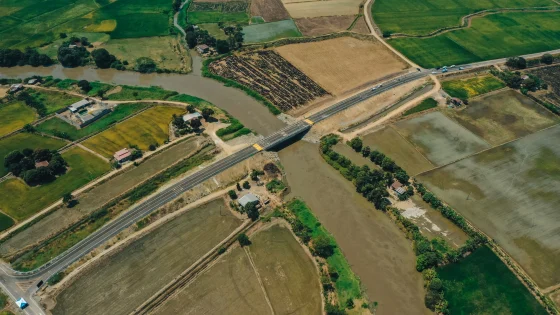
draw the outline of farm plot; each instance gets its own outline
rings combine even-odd
[[[478,249],[459,263],[450,264],[436,270],[439,278],[443,281],[445,290],[445,297],[449,304],[449,310],[451,314],[506,314],[519,315],[528,314],[543,315],[548,314],[543,307],[520,281],[494,253],[491,249],[486,246]]]
[[[359,7],[363,0],[339,0],[317,1],[303,1],[303,2],[284,0],[283,2],[286,9],[292,18],[309,18],[325,16],[329,16],[350,15],[354,16],[359,13]]]
[[[4,157],[9,153],[16,150],[20,151],[26,148],[32,148],[30,149],[40,148],[52,150],[58,150],[66,144],[65,142],[57,139],[52,138],[29,133],[18,133],[11,136],[0,140],[0,177],[7,174],[7,170],[4,166]]]
[[[342,37],[323,41],[288,45],[276,48],[277,52],[288,61],[306,74],[313,80],[334,95],[341,95],[347,92],[362,88],[375,81],[396,73],[407,68],[407,65],[380,43],[376,41],[363,41],[349,37]]]
[[[314,17],[312,18],[301,18],[295,19],[295,22],[302,34],[306,36],[316,36],[338,32],[347,30],[352,24],[356,17],[352,15],[346,15],[344,16]]]
[[[30,107],[26,106],[24,102],[12,102],[5,104],[0,104],[0,136],[2,136],[10,133],[21,128],[27,124],[33,122],[37,116],[35,111]]]
[[[123,148],[128,148],[136,144],[140,150],[148,150],[149,145],[154,144],[162,144],[169,136],[169,126],[173,114],[179,115],[184,113],[184,109],[177,107],[156,106],[147,110],[92,137],[83,142],[85,146],[99,153],[110,159],[115,152]]]
[[[253,90],[262,95],[283,111],[287,111],[305,104],[317,98],[324,96],[328,94],[323,88],[287,61],[274,51],[267,50],[239,55],[235,55],[229,56],[214,62],[209,65],[210,71],[217,75],[233,80]]]
[[[189,211],[162,225],[139,239],[134,241],[122,250],[99,261],[97,265],[84,272],[67,288],[56,297],[56,304],[51,313],[55,314],[128,314],[145,301],[175,277],[186,269],[230,234],[242,222],[231,214],[220,209],[225,207],[223,199],[218,199]],[[134,294],[130,294],[130,288],[134,288]],[[128,303],[121,303],[124,299]]]
[[[0,190],[4,194],[0,201],[0,209],[12,217],[18,220],[25,219],[61,198],[66,193],[71,192],[110,170],[109,164],[93,154],[78,147],[74,147],[60,154],[68,164],[68,169],[66,173],[60,176],[52,182],[38,186],[30,187],[20,179],[16,178],[11,178],[0,183]]]
[[[397,38],[387,41],[393,46],[420,66],[427,68],[453,64],[464,64],[481,61],[553,50],[560,48],[560,36],[557,35],[560,30],[560,12],[512,12],[508,13],[495,14],[473,19],[471,27],[452,31],[428,38]]]
[[[260,24],[254,24],[244,27],[243,28],[244,38],[244,42],[249,43],[253,43],[273,41],[278,39],[294,37],[301,37],[302,35],[299,31],[293,20],[289,19],[289,20],[280,21]]]
[[[373,150],[378,150],[391,158],[402,168],[412,175],[418,174],[433,168],[432,163],[416,150],[414,146],[403,138],[393,127],[389,126],[363,137],[363,142],[365,146],[369,146]]]
[[[260,17],[266,22],[272,22],[284,20],[289,19],[290,17],[281,0],[253,0],[251,2],[250,11],[252,16]]]
[[[440,112],[433,112],[422,116],[394,124],[395,129],[410,142],[416,146],[417,150],[435,165],[441,166],[490,147],[486,142],[471,132],[447,117]]]
[[[554,103],[558,106],[560,106],[560,66],[552,66],[548,67],[545,67],[529,71],[531,73],[537,76],[542,80],[547,83],[552,91],[553,92],[549,93],[541,97],[546,101]]]
[[[560,283],[560,234],[558,205],[560,201],[560,147],[557,140],[560,135],[560,125],[550,128],[446,166],[420,175],[418,179],[437,195],[457,210],[471,222],[491,237],[514,258],[542,289]]]
[[[190,5],[187,14],[187,21],[192,24],[211,23],[216,23],[221,22],[229,24],[238,24],[247,25],[249,21],[248,8],[248,2],[240,1],[231,1],[227,2],[195,2]]]
[[[485,96],[474,101],[471,101],[469,105],[460,110],[448,109],[443,112],[447,115],[452,118],[478,136],[482,138],[491,144],[496,145],[522,137],[542,129],[556,124],[560,121],[557,117],[529,98],[513,90],[507,90],[496,94]]]
[[[485,75],[466,79],[452,80],[442,82],[442,87],[446,93],[447,93],[452,97],[456,97],[464,100],[470,98],[496,90],[503,88],[507,85],[492,75]]]

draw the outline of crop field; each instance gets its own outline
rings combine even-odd
[[[352,15],[346,15],[344,16],[316,17],[312,18],[300,18],[295,20],[295,22],[302,34],[306,36],[316,36],[338,32],[347,30],[352,24],[356,17]]]
[[[458,110],[452,109],[448,109],[443,112],[447,115],[452,118],[478,136],[482,138],[491,144],[496,145],[522,137],[560,122],[559,118],[529,98],[513,90],[509,90],[482,97],[470,102],[468,106]]]
[[[231,24],[238,24],[247,25],[249,21],[248,9],[249,3],[244,1],[230,1],[226,2],[193,2],[189,7],[187,14],[187,21],[192,24],[211,23],[216,23],[221,22]]]
[[[508,13],[496,14],[473,19],[471,27],[453,31],[427,38],[397,38],[387,41],[393,46],[422,67],[428,68],[453,64],[465,64],[480,61],[547,51],[560,48],[560,36],[557,35],[560,30],[560,12],[512,12]]]
[[[5,104],[0,104],[0,136],[2,136],[10,133],[21,128],[25,125],[32,122],[36,119],[36,113],[33,109],[22,102],[13,102]]]
[[[436,108],[438,105],[437,101],[432,98],[426,98],[428,99],[424,99],[421,103],[410,109],[406,110],[403,114],[403,116],[405,116],[413,114],[427,110],[432,108]]]
[[[229,235],[242,222],[231,214],[222,210],[225,206],[223,199],[218,199],[186,212],[131,243],[122,250],[104,258],[95,266],[84,272],[66,289],[56,297],[56,305],[52,311],[55,314],[128,314],[145,301],[165,285]],[[134,288],[134,294],[130,294],[130,288]],[[122,303],[123,299],[127,299],[127,303]]]
[[[558,208],[560,200],[560,147],[557,140],[560,135],[560,125],[550,128],[435,170],[420,175],[418,179],[443,200],[448,203],[475,225],[491,237],[514,258],[542,289],[560,283],[560,229],[557,223],[560,219]]]
[[[59,135],[63,133],[67,135],[69,139],[74,141],[105,129],[109,126],[147,107],[149,105],[145,103],[125,103],[119,105],[111,112],[107,114],[98,120],[80,129],[77,129],[72,125],[57,117],[54,117],[41,123],[36,127],[39,132],[52,135]]]
[[[72,104],[76,102],[81,100],[81,98],[71,95],[64,93],[52,91],[42,90],[28,90],[31,96],[44,104],[47,110],[47,114],[51,114]]]
[[[519,315],[528,314],[543,315],[548,314],[542,306],[520,281],[494,253],[486,246],[478,249],[459,263],[449,264],[437,270],[438,276],[444,283],[445,297],[449,304],[450,314],[506,314]]]
[[[536,7],[553,6],[558,5],[550,0],[502,0],[490,1],[468,0],[464,1],[456,0],[411,0],[404,3],[388,0],[380,0],[375,2],[372,8],[372,16],[376,24],[380,27],[382,31],[388,31],[392,33],[404,33],[414,35],[427,34],[438,29],[461,25],[460,21],[463,16],[483,10],[487,9],[504,8],[515,8]]]
[[[3,181],[0,185],[0,189],[3,193],[3,198],[0,199],[0,209],[12,217],[18,220],[25,219],[61,198],[64,194],[72,191],[82,186],[110,170],[109,164],[93,154],[78,147],[75,147],[61,154],[64,159],[68,164],[68,171],[50,183],[34,187],[30,187],[20,179],[14,178]]]
[[[0,231],[2,231],[6,230],[15,224],[14,220],[5,214],[4,213],[0,213]]]
[[[251,15],[260,17],[266,22],[272,22],[290,19],[290,15],[285,8],[281,0],[251,0],[250,11]]]
[[[394,125],[395,129],[405,138],[415,146],[417,150],[435,165],[441,166],[490,147],[486,142],[457,123],[447,117],[440,112],[432,112],[416,118],[399,122]]]
[[[9,153],[15,150],[22,150],[25,148],[30,148],[32,149],[41,148],[53,150],[56,150],[62,147],[66,144],[65,142],[60,140],[28,133],[19,133],[0,140],[0,176],[3,176],[7,174],[7,171],[4,167],[4,157]]]
[[[349,37],[343,37],[323,41],[288,45],[276,48],[277,52],[289,62],[309,76],[313,80],[334,95],[340,95],[351,90],[362,88],[374,81],[407,68],[407,65],[380,43],[376,41],[363,41]]]
[[[359,7],[362,2],[361,0],[341,0],[319,1],[308,1],[298,2],[284,0],[283,2],[286,9],[292,18],[309,18],[325,16],[329,16],[350,15],[354,16],[359,13]]]
[[[446,93],[447,93],[452,97],[456,97],[464,100],[470,98],[496,90],[503,88],[507,85],[492,75],[485,75],[466,79],[452,80],[442,82],[442,87]]]
[[[184,113],[184,109],[176,107],[157,106],[147,110],[92,137],[83,142],[85,146],[109,158],[117,151],[123,148],[128,148],[132,145],[137,145],[140,150],[148,150],[149,144],[156,144],[161,145],[169,136],[169,126],[173,114],[179,115]]]
[[[377,150],[388,156],[411,175],[419,174],[435,167],[431,162],[416,150],[414,146],[407,141],[392,127],[389,126],[370,134],[364,136],[363,141],[364,145],[369,146],[373,150]]]
[[[293,20],[289,19],[287,20],[279,21],[260,24],[254,24],[244,27],[243,28],[244,38],[244,42],[249,43],[253,43],[273,41],[279,39],[293,37],[301,37],[302,35],[299,31]]]
[[[210,71],[215,74],[235,81],[255,91],[263,96],[283,111],[287,111],[291,109],[305,104],[317,98],[327,95],[327,91],[287,61],[274,51],[267,50],[239,55],[232,55],[214,62],[209,65]]]

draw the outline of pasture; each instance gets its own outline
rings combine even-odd
[[[7,174],[7,171],[4,167],[4,157],[9,153],[15,150],[22,150],[25,148],[30,148],[32,149],[41,148],[53,150],[56,150],[62,147],[66,144],[65,142],[57,139],[52,138],[29,133],[19,133],[0,140],[0,176],[3,176]]]
[[[360,11],[359,7],[362,2],[361,0],[342,0],[320,1],[303,1],[303,2],[284,0],[283,2],[286,9],[292,18],[309,18],[325,16],[331,16],[350,15],[355,16]]]
[[[228,38],[228,37],[224,32],[222,29],[220,29],[217,23],[208,23],[204,24],[200,24],[198,25],[200,29],[208,31],[210,35],[211,35],[217,39],[221,39],[224,40]]]
[[[393,46],[413,61],[423,67],[428,68],[454,64],[465,64],[480,61],[534,53],[556,49],[560,48],[560,36],[556,35],[560,32],[560,12],[512,12],[508,13],[495,14],[473,19],[471,27],[452,31],[429,38],[395,38],[387,41]]]
[[[349,37],[341,37],[322,41],[288,45],[275,48],[278,53],[329,92],[338,96],[350,91],[356,90],[384,77],[400,71],[406,69],[407,65],[380,43],[376,41],[363,41]]]
[[[240,1],[229,1],[227,2],[194,2],[190,4],[187,14],[187,21],[192,24],[213,23],[222,22],[228,24],[236,24],[247,25],[249,21],[248,6],[248,2]]]
[[[301,37],[302,35],[292,19],[280,21],[260,24],[254,24],[247,26],[243,27],[244,39],[244,43],[253,43],[273,41],[279,39],[293,37]]]
[[[217,199],[206,204],[185,212],[128,245],[123,249],[103,258],[97,265],[81,273],[71,285],[57,296],[53,314],[128,314],[186,269],[225,238],[240,225],[241,221],[228,212],[223,210],[225,206],[223,199]],[[134,288],[134,294],[130,294],[130,288]],[[122,303],[123,299],[127,299],[127,303]],[[165,272],[153,272],[159,270]]]
[[[490,248],[483,246],[462,260],[458,263],[453,263],[437,269],[438,277],[443,281],[445,297],[449,304],[450,314],[504,314],[521,315],[528,314],[543,315],[548,314],[542,306],[521,282],[495,254]]]
[[[114,110],[92,123],[80,129],[78,129],[72,125],[57,117],[54,117],[43,122],[36,126],[36,129],[40,132],[51,135],[60,136],[64,134],[68,139],[74,141],[105,129],[116,122],[121,120],[149,106],[149,104],[143,103],[125,103],[117,106]]]
[[[179,115],[185,112],[184,109],[177,107],[156,106],[147,110],[92,137],[83,142],[84,145],[110,159],[115,152],[123,148],[129,148],[133,145],[137,145],[140,150],[148,150],[149,144],[156,144],[161,145],[169,136],[169,125],[172,119],[173,114]]]
[[[36,118],[37,114],[32,108],[27,106],[24,102],[17,101],[4,104],[0,104],[0,136],[2,136],[10,133],[21,128],[27,124],[32,123]]]
[[[457,123],[447,117],[440,112],[432,112],[413,119],[398,122],[394,124],[394,129],[416,147],[417,150],[435,165],[441,166],[490,147],[486,142]]]
[[[76,102],[81,100],[81,98],[71,95],[64,93],[54,91],[44,90],[32,90],[28,89],[29,94],[44,105],[47,110],[47,115],[54,113],[59,110],[64,108]]]
[[[0,209],[15,219],[20,220],[24,219],[32,215],[60,199],[66,193],[71,192],[107,172],[111,169],[108,163],[91,153],[78,147],[74,147],[60,154],[68,164],[68,169],[66,173],[56,178],[53,182],[38,186],[30,187],[20,179],[14,178],[3,181],[0,185],[0,189],[3,193],[3,198],[0,199]]]
[[[281,0],[252,0],[250,7],[250,12],[253,17],[261,17],[262,22],[272,22],[285,20],[290,18],[289,14],[285,8]]]
[[[456,97],[464,100],[470,98],[496,90],[503,88],[506,86],[502,81],[492,75],[484,75],[465,79],[442,81],[442,86],[443,90],[452,97]]]
[[[557,140],[560,135],[560,126],[555,126],[435,170],[427,172],[416,177],[438,196],[493,239],[512,256],[542,289],[560,283],[560,229],[557,223],[560,219],[558,208],[560,201],[560,147]]]
[[[558,5],[550,0],[502,0],[490,1],[468,0],[464,1],[456,0],[410,0],[405,3],[388,0],[380,0],[373,3],[372,10],[372,16],[376,24],[380,27],[382,31],[388,31],[392,33],[403,33],[415,35],[427,34],[438,29],[456,26],[460,26],[460,21],[463,16],[486,9],[503,8],[515,8],[536,7],[553,6]]]
[[[496,145],[522,137],[537,131],[556,124],[560,121],[557,116],[551,113],[531,99],[513,90],[506,90],[495,94],[484,96],[475,100],[470,102],[465,108],[457,109],[447,109],[443,112],[449,117],[453,119],[475,134],[488,142],[492,145]]]

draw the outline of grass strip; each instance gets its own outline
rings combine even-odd
[[[165,100],[169,98],[178,94],[178,92],[165,90],[159,87],[155,86],[148,87],[126,86],[122,86],[121,91],[107,96],[108,100]]]
[[[432,98],[428,98],[424,100],[421,103],[414,107],[404,112],[403,115],[404,116],[410,115],[416,113],[433,108],[437,107],[437,101],[436,101]]]

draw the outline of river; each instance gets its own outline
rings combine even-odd
[[[26,78],[34,75],[49,76],[56,78],[95,81],[119,85],[144,86],[159,86],[165,89],[195,96],[206,100],[225,110],[238,119],[247,127],[262,135],[268,135],[282,128],[285,124],[278,119],[264,106],[240,90],[225,86],[220,82],[201,76],[201,69],[202,63],[200,57],[193,55],[193,72],[189,74],[145,74],[129,71],[120,71],[113,69],[97,69],[89,67],[65,68],[60,65],[56,65],[48,67],[36,67],[26,66],[7,68],[0,67],[0,78]]]

